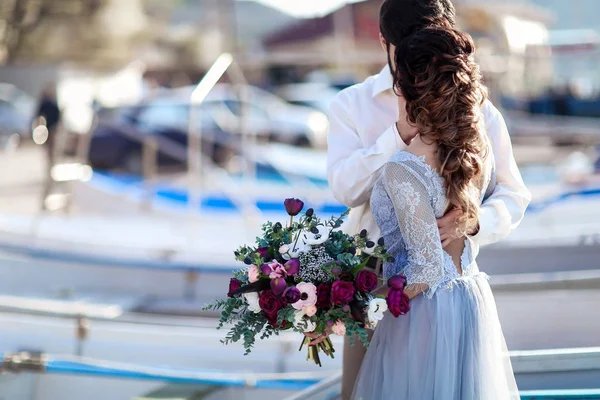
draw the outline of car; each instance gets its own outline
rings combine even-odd
[[[333,99],[339,92],[339,90],[324,83],[308,82],[306,83],[296,83],[283,85],[276,88],[275,93],[283,99],[291,104],[310,107],[320,111],[324,113],[328,112],[330,104]]]
[[[239,87],[224,83],[215,85],[204,102],[224,105],[215,116],[220,124],[230,131],[239,130],[240,120],[245,109],[247,121],[246,127],[249,134],[275,142],[307,147],[325,148],[327,143],[328,119],[324,113],[309,107],[291,104],[277,96],[267,91],[252,85],[247,85]],[[190,86],[169,91],[171,96],[189,99],[195,87]],[[239,90],[245,90],[247,97],[242,100],[239,95]]]
[[[215,163],[224,164],[230,155],[227,149],[233,146],[232,135],[220,128],[211,116],[210,105],[206,104],[193,112],[189,104],[163,99],[157,99],[140,105],[109,108],[103,108],[97,111],[95,124],[91,134],[88,156],[88,161],[93,168],[105,170],[119,170],[138,175],[143,173],[143,143],[146,137],[153,137],[157,139],[158,147],[157,161],[159,166],[184,168],[187,162],[188,131],[190,127],[190,115],[198,117],[192,123],[202,131],[202,153],[210,156]]]
[[[200,106],[191,107],[190,100],[194,87],[160,90],[149,99],[138,105],[99,109],[96,115],[94,127],[91,132],[88,160],[92,168],[108,170],[117,169],[136,174],[142,174],[142,143],[145,137],[152,136],[157,137],[159,146],[158,161],[160,166],[183,166],[187,161],[187,146],[191,115],[193,125],[203,133],[202,150],[217,164],[224,165],[239,149],[243,142],[240,136],[244,133],[261,141],[272,141],[295,145],[325,147],[328,124],[326,115],[306,107],[293,106],[264,90],[250,86],[246,87],[248,96],[244,101],[240,100],[234,87],[228,84],[217,84]],[[240,128],[243,118],[246,122],[245,133]]]

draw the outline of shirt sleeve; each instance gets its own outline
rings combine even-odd
[[[400,231],[406,247],[407,255],[407,263],[403,273],[407,280],[408,287],[424,293],[427,298],[431,298],[443,280],[444,276],[444,254],[434,211],[431,204],[429,192],[418,173],[405,164],[390,163],[386,167],[383,174],[384,186],[393,204],[398,221]]]
[[[364,109],[361,113],[352,102],[352,93],[342,92],[334,100],[331,105],[329,115],[330,127],[328,137],[328,162],[327,167],[329,184],[335,198],[343,204],[349,207],[356,207],[365,203],[370,197],[371,191],[385,164],[398,150],[406,147],[398,132],[395,123],[385,130],[371,147],[365,147],[359,135],[356,122],[358,118],[368,118],[364,114]]]
[[[524,183],[514,158],[511,141],[505,121],[502,115],[491,103],[487,101],[485,110],[486,118],[486,128],[492,143],[493,153],[495,161],[496,185],[492,194],[484,200],[479,212],[479,231],[471,238],[481,245],[497,242],[508,236],[511,230],[515,229],[523,219],[525,211],[531,200],[531,195]]]

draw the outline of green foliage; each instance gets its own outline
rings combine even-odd
[[[245,355],[249,354],[254,346],[256,340],[256,336],[261,332],[267,323],[266,319],[261,313],[245,312],[240,319],[231,329],[226,335],[225,339],[221,340],[222,343],[227,344],[241,340],[243,337],[243,343],[245,350]]]
[[[335,229],[339,228],[343,224],[344,220],[348,215],[350,211],[350,207],[338,217],[331,217],[324,225],[329,226]]]
[[[349,250],[350,248],[355,246],[353,237],[346,234],[340,231],[335,231],[330,234],[329,240],[325,243],[325,247],[329,254],[334,258],[343,253]]]
[[[207,305],[202,308],[203,311],[214,311],[221,310],[218,324],[217,329],[221,329],[226,323],[230,323],[235,320],[238,319],[238,315],[242,315],[244,314],[239,312],[241,308],[245,309],[244,300],[240,297],[234,297],[221,300],[216,300],[212,303]]]
[[[356,276],[361,270],[365,268],[371,257],[365,257],[361,262],[353,267],[352,266],[351,273],[354,275],[352,276]]]
[[[359,266],[361,263],[361,259],[357,256],[349,253],[345,253],[343,254],[339,254],[337,257],[337,261],[341,262],[344,265],[349,268],[353,268]]]
[[[278,313],[277,323],[280,325],[284,322],[282,321],[287,321],[293,323],[295,314],[295,310],[292,306],[288,306],[279,310]]]
[[[360,322],[354,320],[350,318],[344,322],[346,326],[346,336],[349,336],[350,345],[355,345],[355,337],[358,337],[361,342],[367,347],[369,346],[369,341],[367,332]]]

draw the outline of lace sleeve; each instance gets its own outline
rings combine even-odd
[[[424,293],[427,298],[431,298],[444,277],[444,257],[437,223],[423,176],[405,164],[399,163],[390,163],[386,166],[383,176],[385,188],[393,204],[402,236],[405,242],[407,253],[407,265],[403,272],[407,279],[408,285]]]

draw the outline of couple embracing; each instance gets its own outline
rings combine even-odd
[[[519,224],[530,199],[515,162],[507,129],[502,115],[487,99],[479,68],[474,59],[474,46],[470,36],[456,28],[454,7],[449,0],[384,0],[380,14],[380,42],[388,57],[388,64],[379,74],[341,92],[331,104],[328,161],[328,175],[331,188],[337,200],[352,208],[346,228],[351,234],[366,228],[372,237],[382,236],[395,261],[384,264],[381,272],[385,279],[402,272],[407,278],[411,312],[399,319],[388,315],[378,324],[368,350],[360,346],[344,345],[343,399],[384,400],[502,400],[519,398],[516,384],[487,276],[479,270],[476,259],[480,245],[500,240]],[[378,290],[385,295],[386,287]]]

